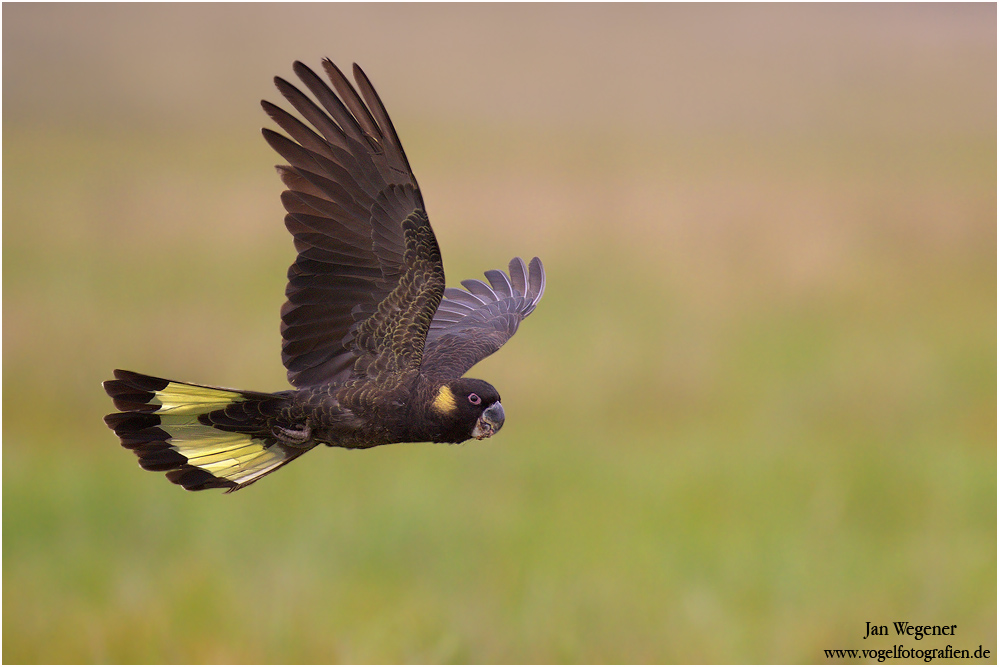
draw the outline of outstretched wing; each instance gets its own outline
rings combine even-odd
[[[477,363],[497,350],[515,334],[521,321],[533,311],[543,295],[545,284],[544,268],[539,258],[532,259],[528,268],[519,256],[510,262],[508,275],[496,269],[484,272],[489,284],[475,279],[461,282],[465,289],[448,288],[430,326],[421,370],[429,376],[443,380],[461,376]]]
[[[277,168],[287,189],[281,197],[288,214],[284,222],[293,236],[298,256],[288,273],[287,300],[282,309],[282,356],[292,386],[310,386],[362,376],[377,377],[387,381],[421,365],[426,333],[445,287],[442,260],[416,181],[388,114],[363,71],[355,64],[353,70],[360,94],[328,58],[322,64],[334,90],[304,64],[296,62],[293,70],[320,104],[280,77],[274,80],[279,91],[311,126],[271,103],[261,102],[265,111],[291,138],[265,128],[262,133],[270,145],[291,164]]]

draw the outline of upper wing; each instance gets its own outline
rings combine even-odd
[[[499,349],[517,330],[521,321],[533,311],[543,295],[545,287],[545,274],[540,258],[531,259],[529,270],[521,258],[517,257],[510,262],[508,275],[496,269],[485,272],[489,285],[479,280],[466,280],[461,283],[466,289],[449,288],[445,290],[445,299],[441,302],[430,326],[421,370],[428,375],[440,379],[448,379],[461,376],[477,363]]]
[[[360,94],[328,58],[322,65],[336,93],[306,65],[296,61],[294,71],[319,102],[319,106],[286,80],[275,78],[277,89],[313,128],[271,103],[261,102],[265,111],[291,138],[265,128],[262,133],[270,145],[291,164],[277,168],[287,189],[281,197],[288,214],[284,222],[293,236],[299,256],[288,272],[287,301],[282,308],[282,356],[292,386],[310,386],[362,375],[389,377],[421,366],[425,336],[445,287],[442,260],[418,187],[394,127],[369,80],[355,63],[353,71]]]

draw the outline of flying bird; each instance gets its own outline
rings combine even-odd
[[[499,349],[534,310],[546,289],[542,261],[513,258],[507,271],[485,271],[487,281],[465,280],[462,289],[446,287],[441,253],[416,180],[390,118],[367,76],[355,63],[353,70],[356,88],[328,58],[322,64],[329,83],[299,61],[292,68],[312,97],[278,76],[275,85],[302,119],[265,100],[262,108],[287,135],[264,128],[263,138],[289,164],[276,167],[284,186],[285,225],[293,237],[298,256],[289,269],[285,303],[281,309],[282,357],[292,389],[269,394],[187,383],[117,369],[103,385],[118,411],[104,419],[146,470],[166,472],[166,478],[190,491],[221,487],[230,492],[246,487],[321,444],[356,449],[403,442],[456,443],[493,436],[504,424],[505,415],[498,391],[486,381],[462,377],[473,365]]]

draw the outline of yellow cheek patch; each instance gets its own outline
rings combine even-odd
[[[439,390],[433,402],[434,409],[442,413],[449,413],[455,411],[457,407],[456,399],[454,394],[448,386],[444,385]]]

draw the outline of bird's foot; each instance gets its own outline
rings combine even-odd
[[[306,423],[301,425],[297,425],[293,428],[288,428],[278,425],[272,426],[272,434],[283,444],[293,446],[300,446],[305,444],[311,439],[311,427]]]

